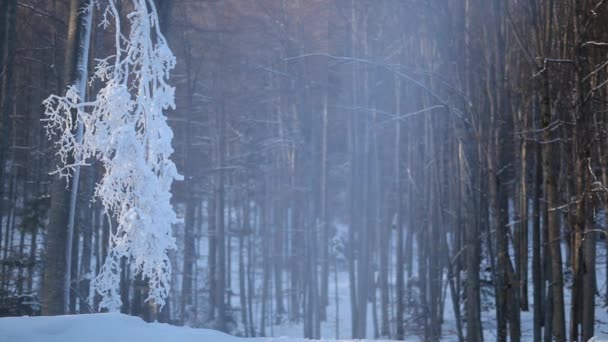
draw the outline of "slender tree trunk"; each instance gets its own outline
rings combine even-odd
[[[191,324],[193,318],[190,314],[193,302],[194,287],[193,286],[194,282],[195,249],[195,221],[196,204],[192,195],[192,189],[187,189],[188,193],[186,203],[184,226],[184,240],[182,278],[180,310],[182,324]]]
[[[321,223],[322,227],[321,234],[321,249],[322,257],[320,308],[320,319],[326,322],[327,318],[326,310],[329,303],[329,245],[330,241],[328,209],[327,199],[328,197],[328,186],[327,182],[328,170],[328,121],[328,96],[325,92],[323,100],[322,127],[321,160],[321,202],[320,206],[321,214]]]
[[[391,244],[390,241],[392,230],[391,219],[390,221],[391,211],[387,210],[383,210],[384,219],[380,222],[379,245],[379,258],[380,268],[379,281],[380,293],[381,319],[380,336],[384,338],[391,338],[391,333],[390,326],[391,322],[391,318],[389,314],[390,299],[389,284],[389,273],[390,251]],[[388,200],[385,197],[384,204],[388,205]]]
[[[217,222],[216,218],[217,214],[216,205],[217,201],[215,191],[208,200],[207,210],[208,208],[208,244],[209,248],[208,263],[208,272],[209,292],[208,301],[209,299],[208,317],[209,321],[215,318],[217,283],[217,232]]]
[[[249,338],[249,324],[247,315],[248,311],[247,304],[246,279],[244,255],[245,240],[245,236],[250,234],[249,222],[249,204],[246,202],[241,203],[243,220],[240,233],[239,234],[239,252],[238,256],[239,262],[239,292],[241,311],[241,318],[244,329],[245,336]],[[245,197],[245,201],[247,201],[249,197]]]
[[[261,229],[262,249],[263,247],[262,256],[262,291],[260,315],[260,336],[266,336],[267,314],[267,304],[269,296],[270,284],[270,247],[268,244],[269,239],[267,219],[267,196],[268,198],[267,189],[267,184],[263,184],[264,190],[263,197],[261,200],[262,205],[259,209],[261,218],[260,221]],[[304,328],[306,334],[306,325]],[[268,183],[267,179],[264,183]]]
[[[350,181],[349,188],[349,245],[350,245],[348,258],[349,266],[349,283],[351,311],[351,334],[353,338],[359,337],[357,328],[359,315],[358,296],[357,294],[360,290],[356,281],[356,261],[355,261],[357,245],[357,216],[356,218],[357,205],[356,193],[355,188],[358,185],[356,156],[357,152],[357,139],[356,116],[359,114],[353,110],[349,116],[348,130],[349,138]],[[351,14],[351,54],[355,57],[357,36],[357,17],[355,1],[351,0],[350,6]],[[354,62],[352,65],[352,86],[351,100],[353,108],[357,107],[357,70]]]
[[[255,263],[254,253],[252,245],[252,233],[247,238],[247,249],[248,253],[247,262],[247,282],[248,318],[250,330],[249,335],[252,337],[256,337],[255,325],[253,313],[254,311],[253,307],[253,303],[255,292],[255,282],[253,266]],[[250,199],[251,198],[247,197],[247,206],[249,209],[250,203]],[[246,222],[250,222],[249,221],[248,217]]]
[[[543,311],[543,282],[541,262],[541,211],[540,202],[542,194],[542,159],[541,146],[536,147],[534,170],[535,168],[534,183],[533,218],[532,235],[532,271],[533,293],[533,331],[534,341],[542,341]]]
[[[480,230],[477,220],[469,218],[466,212],[470,212],[465,205],[465,216],[469,220],[465,220],[467,229],[466,261],[467,265],[466,304],[467,326],[467,341],[478,342],[483,342],[483,334],[481,322],[480,289],[480,279],[479,274],[480,270],[481,248]],[[466,180],[467,171],[465,167],[466,160],[462,143],[460,143],[458,153],[459,157],[460,179],[461,194],[463,201],[460,202],[464,204],[469,202],[464,195],[469,194],[472,196],[470,189],[471,183],[470,175]]]
[[[218,185],[217,229],[217,244],[218,248],[217,252],[218,256],[217,291],[216,297],[218,310],[217,325],[218,330],[227,332],[226,321],[226,251],[225,212],[225,161],[227,151],[226,124],[226,117],[225,104],[222,102],[219,114],[218,122],[219,130],[219,147],[218,164],[219,168]]]
[[[520,208],[519,212],[520,222],[519,242],[520,254],[518,268],[518,276],[520,283],[519,287],[520,291],[521,308],[524,312],[529,310],[528,299],[528,264],[529,260],[528,245],[529,247],[528,239],[529,233],[528,226],[529,222],[528,217],[527,176],[527,143],[525,134],[521,136],[520,149],[520,185],[519,204]],[[522,110],[521,126],[521,130],[527,130],[527,107]]]
[[[85,210],[84,217],[84,221],[82,225],[82,253],[80,267],[79,287],[80,299],[80,313],[92,313],[92,311],[88,300],[90,292],[90,285],[92,276],[91,261],[92,254],[93,232],[94,227],[93,211],[96,209],[91,205],[84,205]],[[87,171],[85,200],[89,200],[92,196],[94,192],[94,168]]]
[[[69,314],[76,314],[78,297],[78,286],[77,286],[79,277],[78,270],[79,272],[80,250],[79,252],[80,243],[79,228],[76,222],[76,218],[74,218],[73,233],[71,247],[71,261],[70,263],[71,267],[70,271],[69,294]]]
[[[552,144],[546,142],[543,146],[543,172],[547,218],[548,243],[551,261],[551,295],[552,299],[553,325],[552,334],[557,342],[566,342],[563,285],[562,261],[561,250],[561,236],[554,208],[557,204],[555,192],[555,182],[553,173]],[[552,117],[550,105],[548,76],[544,74],[544,82],[542,90],[541,106],[543,133],[543,140],[548,142],[551,138],[549,129],[547,127],[552,123]]]
[[[575,131],[576,140],[573,145],[575,156],[576,197],[578,201],[576,205],[575,214],[573,253],[576,257],[577,264],[573,266],[573,271],[577,293],[573,293],[572,302],[577,304],[577,312],[572,312],[571,320],[580,322],[582,340],[586,341],[594,337],[595,313],[596,274],[596,235],[594,231],[594,218],[592,197],[588,195],[590,181],[587,168],[591,169],[591,142],[589,137],[597,123],[594,119],[597,114],[593,109],[593,104],[586,97],[590,92],[590,84],[594,81],[582,79],[588,75],[588,61],[591,53],[583,45],[587,40],[587,17],[584,1],[572,0],[572,5],[575,12],[573,19],[573,31],[575,47],[574,70],[575,91],[579,98],[577,109],[572,119],[576,122]],[[573,326],[570,337],[578,339],[578,327]],[[574,295],[580,296],[580,301]],[[572,318],[576,316],[576,321]]]
[[[46,255],[46,264],[44,269],[42,313],[46,315],[54,315],[66,313],[68,309],[71,274],[71,264],[73,224],[75,211],[75,204],[78,179],[76,171],[73,178],[69,181],[71,192],[66,189],[66,181],[57,177],[53,179],[51,190],[51,204],[45,251]],[[85,94],[84,87],[86,86],[89,43],[92,11],[84,11],[80,10],[90,4],[90,0],[70,0],[70,15],[68,29],[68,37],[66,47],[64,78],[69,84],[78,81],[77,86],[80,94]],[[68,164],[72,162],[68,159]]]
[[[6,177],[5,173],[6,169],[6,160],[9,148],[10,124],[10,108],[9,104],[12,100],[13,84],[13,64],[15,44],[16,39],[14,29],[16,21],[16,0],[0,0],[0,75],[4,75],[0,79],[0,111],[2,135],[0,149],[0,248],[8,246],[9,242],[3,238],[4,200]],[[10,51],[5,56],[6,50]]]
[[[399,121],[395,126],[395,145],[394,170],[396,203],[395,220],[397,237],[396,256],[396,316],[395,320],[396,328],[396,339],[400,340],[404,338],[404,291],[404,239],[403,216],[401,211],[403,210],[402,199],[401,172],[401,124]],[[396,113],[399,115],[401,108],[401,99],[400,80],[395,77],[395,103]]]

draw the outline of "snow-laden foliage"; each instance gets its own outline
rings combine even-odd
[[[92,102],[84,102],[75,86],[69,87],[64,97],[52,95],[45,102],[48,135],[55,137],[62,163],[58,171],[61,176],[70,177],[77,165],[85,165],[87,160],[95,158],[103,164],[105,172],[96,189],[96,194],[106,209],[115,219],[117,226],[112,228],[109,254],[94,284],[96,291],[103,296],[101,306],[114,310],[120,308],[121,302],[118,288],[121,268],[120,259],[126,257],[149,282],[149,298],[162,306],[169,291],[171,269],[167,251],[176,247],[170,226],[179,221],[170,202],[171,196],[170,190],[173,180],[181,178],[171,160],[173,134],[162,111],[174,107],[174,88],[166,83],[175,64],[175,58],[159,28],[157,12],[153,0],[131,0],[134,10],[127,15],[130,31],[127,35],[120,32],[121,24],[115,0],[107,0],[108,4],[103,16],[103,23],[106,27],[112,23],[116,29],[116,54],[98,61],[93,77],[104,84]],[[78,137],[75,128],[80,122],[84,128],[82,138]]]

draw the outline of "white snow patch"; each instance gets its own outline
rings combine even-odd
[[[0,318],[0,340],[8,342],[132,342],[136,341],[157,342],[199,342],[203,341],[216,342],[242,342],[246,341],[259,342],[279,341],[284,342],[303,342],[308,340],[300,338],[277,337],[271,338],[241,338],[228,335],[214,330],[179,327],[161,323],[148,323],[137,317],[116,313],[99,313],[99,314],[29,317],[18,317]],[[324,339],[323,341],[333,341]]]

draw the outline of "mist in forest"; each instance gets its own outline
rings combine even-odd
[[[606,216],[608,208],[608,3],[603,0],[526,1],[512,0],[222,0],[0,0],[0,317],[69,315],[111,311],[176,326],[217,330],[239,337],[270,337],[436,341],[581,341],[608,337],[608,230]],[[47,332],[33,320],[0,318],[0,333],[18,340],[45,341]],[[161,329],[123,316],[75,317],[91,324],[138,338],[140,329]],[[60,339],[74,342],[81,332],[74,330]],[[61,318],[45,317],[48,326],[61,326]],[[222,340],[201,330],[199,339]],[[146,330],[153,335],[186,333]]]

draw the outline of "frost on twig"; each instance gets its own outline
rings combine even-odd
[[[93,77],[103,84],[92,102],[84,102],[75,87],[69,87],[64,97],[53,95],[43,102],[46,108],[47,133],[55,142],[62,165],[55,171],[64,177],[70,177],[77,165],[83,165],[91,158],[101,161],[105,172],[96,189],[96,195],[109,213],[113,214],[117,224],[112,231],[108,256],[94,282],[95,289],[102,297],[101,306],[113,310],[120,308],[121,302],[118,288],[121,269],[120,261],[124,256],[134,265],[136,272],[149,280],[149,298],[163,306],[169,290],[171,269],[167,251],[176,247],[170,226],[179,221],[170,202],[172,181],[182,179],[170,157],[173,152],[171,144],[173,135],[163,111],[174,106],[174,88],[166,83],[175,64],[175,58],[159,28],[156,9],[152,0],[132,0],[133,10],[127,17],[130,27],[128,34],[123,34],[115,0],[109,0],[104,17],[104,26],[112,22],[116,29],[115,39],[116,55],[98,61]],[[75,127],[80,123],[83,127],[82,137],[77,139]]]

